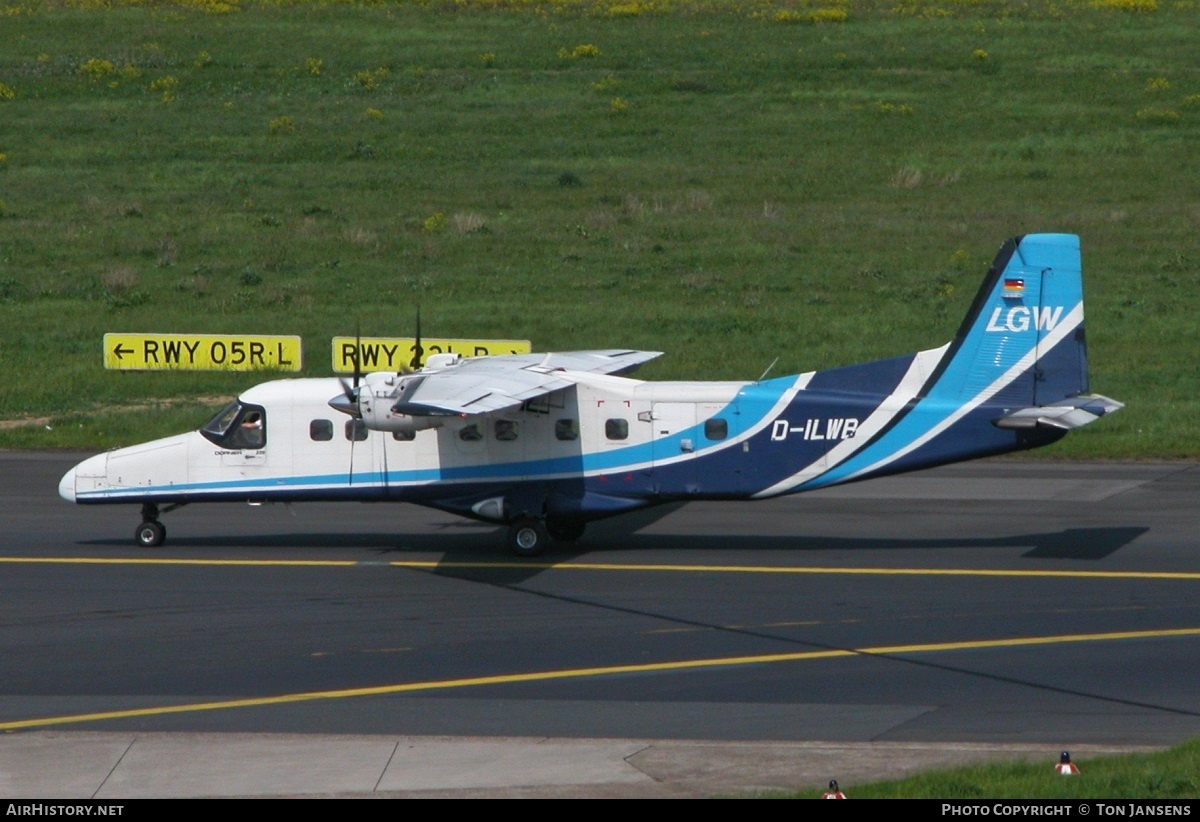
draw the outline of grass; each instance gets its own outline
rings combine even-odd
[[[981,765],[926,773],[904,779],[857,786],[841,785],[842,790],[852,799],[881,798],[914,798],[948,800],[1022,799],[1027,800],[1065,799],[1152,800],[1192,800],[1200,794],[1200,740],[1193,740],[1165,751],[1098,757],[1077,762],[1080,774],[1066,778],[1053,770],[1054,759],[1039,763],[1015,762]],[[798,794],[794,798],[818,798],[822,791],[809,791]]]
[[[138,411],[104,411],[154,400],[234,395],[254,381],[238,374],[116,373],[102,370],[100,340],[105,331],[302,334],[307,375],[327,374],[331,336],[409,334],[420,303],[426,331],[441,336],[530,338],[538,350],[630,346],[669,352],[642,372],[649,379],[753,379],[778,355],[777,375],[938,346],[951,336],[1000,240],[1020,232],[1071,231],[1083,236],[1093,388],[1127,402],[1126,410],[1053,446],[1055,455],[1183,459],[1199,454],[1197,384],[1191,313],[1200,276],[1194,177],[1200,114],[1200,75],[1193,61],[1196,2],[953,2],[737,2],[726,0],[264,3],[0,0],[0,347],[0,420],[51,416],[51,424],[0,428],[0,447],[100,447],[194,426],[205,414],[180,404]]]

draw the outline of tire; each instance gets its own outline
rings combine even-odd
[[[135,541],[139,546],[146,547],[158,547],[164,542],[166,534],[166,529],[162,524],[156,521],[146,521],[140,524],[135,532]]]
[[[516,520],[510,527],[508,533],[508,548],[514,554],[521,557],[533,557],[541,555],[545,550],[549,537],[546,527],[542,521],[535,518],[527,517]]]
[[[582,537],[586,524],[583,520],[567,519],[548,519],[546,523],[547,532],[552,539],[561,542],[573,542]]]

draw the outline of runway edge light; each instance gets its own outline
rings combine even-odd
[[[841,791],[836,780],[830,780],[828,789],[823,794],[821,798],[824,799],[847,799],[846,795]]]
[[[1070,755],[1068,751],[1063,751],[1060,755],[1060,761],[1056,764],[1055,769],[1060,775],[1075,775],[1079,774],[1079,769],[1070,759]]]

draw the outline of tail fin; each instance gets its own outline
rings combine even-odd
[[[1068,234],[1033,234],[1004,242],[943,362],[944,371],[931,387],[929,397],[968,404],[985,403],[1017,409],[996,422],[1000,427],[1019,428],[1043,424],[1058,428],[1077,427],[1065,423],[1074,418],[1080,425],[1122,405],[1089,394],[1079,238]],[[1058,411],[1086,408],[1091,412],[1086,419]]]
[[[1088,387],[1086,347],[1083,324],[1083,308],[1079,240],[1075,235],[1039,234],[1010,239],[1003,244],[942,363],[942,372],[930,387],[930,396],[960,403],[985,400],[1008,405],[1029,406],[1087,393]]]

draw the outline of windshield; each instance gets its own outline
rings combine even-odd
[[[245,404],[237,399],[223,409],[200,429],[200,433],[212,442],[224,448],[239,449],[259,449],[265,447],[266,435],[265,410],[260,406]]]

